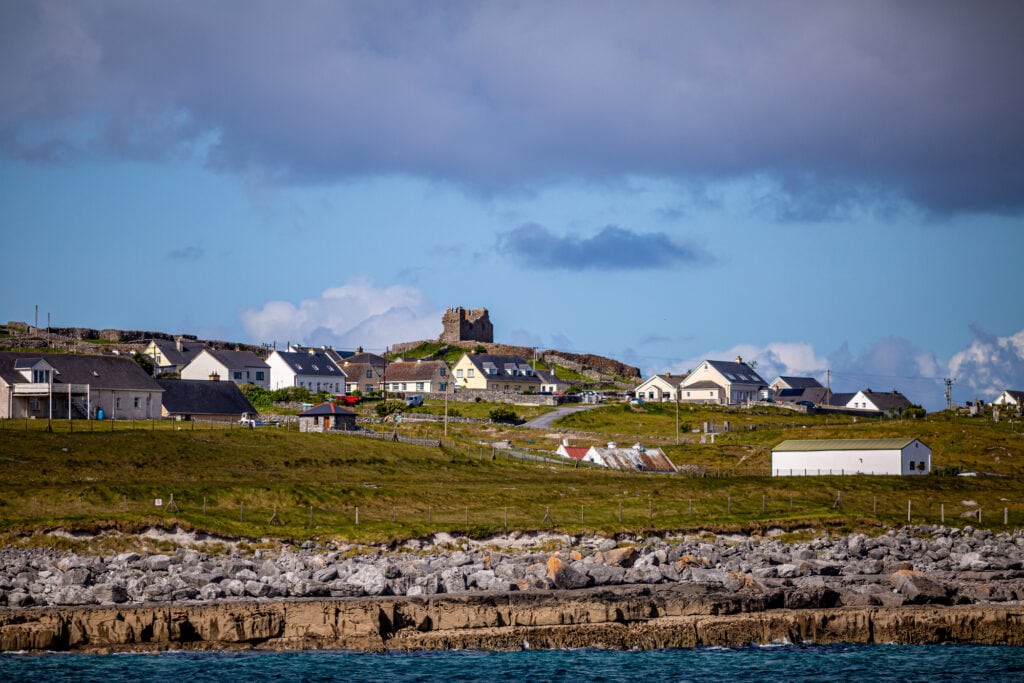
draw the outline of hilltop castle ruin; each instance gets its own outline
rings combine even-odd
[[[488,310],[484,308],[467,310],[461,307],[448,308],[442,319],[443,331],[440,337],[441,342],[457,342],[474,341],[488,343],[493,343],[493,326],[489,318]]]

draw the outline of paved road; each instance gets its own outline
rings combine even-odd
[[[562,407],[558,408],[554,411],[541,416],[525,423],[521,426],[526,428],[541,429],[550,429],[554,421],[566,415],[585,410],[593,409],[601,406],[601,404],[589,404],[587,405],[578,405]]]

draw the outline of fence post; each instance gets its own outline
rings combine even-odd
[[[944,503],[940,503],[940,523],[944,525]]]
[[[766,510],[766,496],[762,494],[762,514],[765,514]]]
[[[393,523],[397,523],[397,507],[393,505]]]
[[[203,498],[203,514],[206,515],[207,513],[207,498],[205,495]]]
[[[649,521],[653,521],[653,501],[649,499]]]
[[[432,508],[428,506],[427,516],[427,520],[428,524],[432,523]]]
[[[873,506],[872,513],[875,514],[877,513],[877,495],[873,496]]]
[[[731,495],[730,495],[728,496],[727,497],[727,514],[731,514]]]
[[[465,523],[468,528],[469,522],[469,515],[468,506],[466,506],[465,509]]]
[[[308,524],[311,528],[313,525],[313,505],[309,505],[309,524]]]
[[[911,501],[912,500],[908,499],[907,510],[907,522],[909,523],[911,520]]]
[[[240,502],[240,521],[244,523],[244,502]]]
[[[622,519],[622,503],[620,502],[618,506],[618,520],[621,525]]]
[[[359,524],[359,508],[357,505],[355,508],[355,525],[358,526]]]
[[[580,521],[581,527],[584,523],[584,505],[580,505]]]
[[[504,509],[504,526],[507,531],[508,525],[508,509],[506,506]]]
[[[1008,525],[1008,508],[1004,507],[1003,525],[1006,526]]]

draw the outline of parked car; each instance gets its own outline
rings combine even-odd
[[[357,404],[361,401],[361,397],[352,395],[337,395],[337,402],[341,403],[345,405],[353,406]]]
[[[410,395],[405,398],[405,403],[407,407],[418,407],[423,405],[423,399],[422,395],[415,394],[417,395]]]

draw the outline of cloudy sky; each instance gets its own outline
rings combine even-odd
[[[687,369],[703,357],[756,359],[763,374],[831,374],[837,390],[897,388],[928,408],[942,405],[941,377],[955,376],[954,399],[993,398],[1002,387],[1024,389],[1024,93],[1024,4],[1013,2],[315,2],[6,1],[0,4],[0,220],[5,256],[0,274],[0,319],[31,321],[36,303],[59,325],[142,328],[256,342],[291,341],[378,349],[397,341],[436,337],[446,306],[489,307],[498,341],[610,355],[650,372]]]

